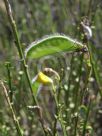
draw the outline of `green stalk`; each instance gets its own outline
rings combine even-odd
[[[91,106],[92,102],[90,99],[87,111],[86,116],[84,123],[83,128],[82,136],[85,136],[86,132],[87,123],[88,119]]]
[[[10,100],[12,103],[13,92],[12,88],[11,77],[10,64],[8,61],[6,64],[8,79],[9,90],[10,96]]]
[[[59,113],[60,111],[59,103],[58,102],[56,94],[56,90],[54,84],[52,84],[53,92],[54,97],[56,105],[56,115],[58,118],[55,117],[55,121],[54,128],[53,135],[56,136],[57,134],[56,128],[57,120],[58,119],[61,125],[63,133],[64,136],[67,136],[65,126],[64,126],[62,118]]]
[[[73,113],[77,112],[79,103],[78,102],[78,97],[79,99],[78,95],[79,97],[78,93],[80,86],[80,81],[82,72],[82,68],[83,62],[84,54],[82,54],[81,57],[79,68],[77,73],[79,74],[79,81],[75,86],[75,100],[74,98],[75,107]],[[76,136],[77,132],[77,128],[78,120],[79,119],[77,115],[75,122],[74,131],[74,136]]]
[[[18,50],[21,61],[23,66],[24,72],[26,76],[27,81],[29,85],[31,93],[33,100],[34,105],[38,105],[38,103],[36,97],[34,96],[33,89],[31,84],[30,75],[29,77],[28,67],[26,63],[25,58],[23,54],[23,52],[21,46],[20,40],[18,34],[16,24],[12,14],[12,12],[10,4],[8,0],[4,0],[5,5],[9,20],[13,31],[14,37],[16,41],[16,46]],[[44,127],[44,123],[43,125],[41,120],[40,122],[43,127],[42,127],[45,134],[45,136],[47,135],[46,128]]]
[[[74,54],[73,52],[70,64],[70,71],[68,81],[68,88],[65,92],[65,105],[66,109],[69,108],[69,103],[68,99],[69,101],[70,89],[71,83],[71,79],[73,68]],[[69,118],[68,112],[69,111],[65,110],[66,119],[67,125],[68,125],[70,117]]]
[[[73,52],[70,64],[71,65],[70,68],[69,78],[68,83],[68,89],[65,94],[65,103],[67,109],[68,106],[68,102],[70,89],[71,82],[72,70],[73,72],[72,68],[74,59],[74,54]],[[66,115],[67,117],[67,112]]]
[[[56,113],[55,111],[56,117],[55,118],[53,131],[53,136],[58,136],[56,128],[57,123],[58,111],[59,108],[57,99],[56,94],[56,90],[54,84],[52,84],[53,92],[54,97],[56,105]]]
[[[16,42],[16,46],[18,50],[20,58],[21,59],[25,74],[30,88],[33,100],[35,105],[37,105],[37,101],[34,95],[33,96],[33,91],[32,86],[30,81],[30,77],[28,72],[28,68],[26,64],[26,63],[22,50],[20,41],[18,35],[16,24],[14,19],[13,18],[12,12],[10,4],[8,0],[4,0],[5,5],[7,12],[10,23],[12,27],[13,32]]]
[[[20,126],[19,121],[18,121],[15,113],[9,98],[8,92],[6,88],[7,87],[5,87],[3,82],[0,82],[3,88],[4,94],[6,98],[8,104],[11,112],[12,113],[12,117],[15,124],[15,126],[19,136],[23,136],[22,132],[23,132]]]
[[[87,74],[85,75],[87,75],[83,89],[81,91],[82,93],[80,99],[81,97],[80,101],[80,104],[82,104],[83,98],[88,85],[89,81],[89,79],[91,76],[92,71],[92,67],[88,67],[87,72]]]
[[[99,92],[102,99],[102,83],[100,79],[99,73],[97,69],[97,66],[95,62],[94,55],[92,50],[92,46],[91,48],[92,45],[88,45],[88,49],[90,54],[90,59],[94,73],[99,89]]]
[[[77,111],[78,105],[78,91],[80,87],[80,83],[82,72],[82,68],[84,55],[83,53],[80,57],[82,57],[80,59],[80,63],[78,71],[77,70],[79,80],[76,84],[75,87],[74,91],[75,89],[75,96],[74,100],[75,106],[74,112]]]

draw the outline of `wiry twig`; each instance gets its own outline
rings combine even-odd
[[[12,102],[13,94],[12,85],[11,80],[11,76],[10,63],[8,62],[6,62],[5,67],[6,65],[8,79],[9,90],[10,98],[11,103]]]
[[[23,136],[22,132],[23,132],[20,126],[19,121],[18,121],[15,113],[11,103],[10,100],[10,98],[9,98],[7,90],[3,82],[1,80],[0,82],[1,86],[3,87],[3,91],[6,98],[8,104],[11,112],[12,114],[13,119],[18,133],[20,135],[18,136]]]
[[[4,1],[6,8],[9,20],[12,27],[13,32],[15,40],[16,40],[16,46],[18,50],[20,58],[22,61],[22,63],[26,77],[30,88],[33,100],[35,105],[37,105],[37,101],[34,95],[33,96],[33,92],[32,85],[31,84],[29,75],[28,70],[24,56],[22,50],[21,45],[18,34],[16,24],[14,19],[13,18],[12,12],[10,4],[8,0],[4,0]]]
[[[38,103],[36,98],[33,93],[32,83],[31,85],[31,83],[29,74],[27,65],[25,59],[25,58],[22,51],[21,44],[19,38],[17,29],[15,21],[13,17],[13,16],[10,4],[8,0],[4,0],[5,5],[7,12],[10,23],[12,27],[13,32],[15,40],[16,40],[16,46],[18,50],[20,58],[22,61],[22,65],[24,70],[25,76],[26,74],[27,81],[29,85],[31,93],[33,100],[34,105],[37,105],[38,107]],[[46,129],[43,123],[41,122],[40,122],[43,127],[43,129],[46,136],[47,134]]]

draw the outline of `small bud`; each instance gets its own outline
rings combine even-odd
[[[81,24],[83,28],[84,32],[87,37],[87,39],[90,39],[92,36],[92,32],[91,28],[87,25],[85,25],[82,21]]]

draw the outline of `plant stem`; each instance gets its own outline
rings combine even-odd
[[[65,94],[65,101],[66,109],[68,106],[68,102],[70,89],[71,81],[72,72],[73,70],[72,71],[74,58],[74,54],[73,52],[70,64],[70,70],[68,83],[68,89]]]
[[[100,74],[97,69],[97,65],[96,65],[95,61],[94,57],[95,58],[93,53],[91,45],[88,45],[89,55],[90,53],[90,59],[94,73],[98,86],[100,95],[102,99],[102,82],[101,82],[99,74]]]
[[[55,95],[56,90],[54,85],[52,83],[53,93],[56,105],[56,112],[55,110],[56,114],[55,112],[56,115],[54,123],[53,134],[53,136],[56,136],[57,134],[56,126],[57,124],[58,111],[58,104],[56,94]]]
[[[76,82],[75,89],[75,93],[76,91],[74,100],[75,106],[75,107],[73,111],[74,114],[76,111],[77,113],[79,104],[78,101],[79,96],[78,98],[79,94],[80,83],[82,72],[83,60],[84,54],[81,55],[81,56],[79,68],[77,73],[79,74],[78,78],[79,76],[79,80],[77,84]],[[77,128],[78,120],[79,119],[78,114],[75,120],[74,132],[74,136],[76,136],[77,132]]]
[[[91,78],[92,71],[92,67],[88,67],[88,70],[86,75],[87,75],[83,89],[81,90],[82,94],[81,92],[81,98],[80,96],[81,100],[80,98],[80,104],[82,104],[84,95],[87,88],[89,81],[90,76]]]
[[[69,108],[69,101],[70,89],[71,83],[71,79],[73,68],[74,54],[73,52],[70,64],[70,71],[68,81],[68,88],[65,93],[65,103],[66,109]],[[67,110],[65,111],[67,124],[67,126],[69,122],[69,118],[68,115],[69,117],[68,112]]]
[[[6,87],[5,87],[3,82],[1,80],[0,84],[2,85],[4,93],[5,96],[8,104],[11,111],[12,115],[16,128],[19,135],[19,136],[23,136],[22,132],[23,132],[20,126],[19,121],[18,121],[15,113],[11,103],[9,97]]]
[[[12,27],[13,32],[16,42],[16,46],[18,50],[19,54],[23,67],[25,75],[26,75],[27,81],[29,85],[31,93],[33,100],[33,104],[38,106],[38,103],[36,97],[34,96],[33,89],[31,83],[29,74],[28,69],[28,67],[26,63],[25,58],[23,54],[23,52],[21,46],[21,45],[18,34],[16,24],[12,14],[12,12],[10,4],[8,0],[4,0],[5,5],[7,12],[10,23]],[[48,135],[46,133],[46,129],[43,123],[42,125],[42,122],[40,122],[43,127],[43,130],[45,134],[45,136]]]
[[[83,59],[84,55],[83,53],[80,57],[80,63],[78,71],[77,70],[79,81],[76,83],[75,88],[75,96],[74,101],[75,105],[74,112],[77,111],[78,107],[78,99],[79,93],[78,95],[79,91],[78,93],[80,86],[80,82],[82,73]]]
[[[58,118],[55,117],[55,121],[54,128],[53,135],[56,136],[56,129],[57,119],[58,119],[61,125],[63,133],[64,136],[67,136],[64,124],[63,123],[62,117],[59,115],[60,109],[59,105],[56,94],[56,90],[54,84],[52,84],[53,92],[54,97],[56,105],[56,115]]]
[[[85,136],[87,123],[88,119],[91,106],[91,102],[92,103],[90,99],[87,111],[86,116],[84,123],[83,128],[82,136]]]
[[[37,101],[34,95],[33,96],[33,91],[32,86],[30,81],[30,77],[28,72],[28,68],[26,64],[26,63],[22,50],[20,41],[18,35],[16,24],[14,19],[13,18],[12,12],[10,4],[8,0],[4,0],[4,1],[6,8],[10,23],[12,27],[13,32],[16,42],[16,46],[18,50],[20,58],[21,59],[25,74],[30,88],[33,100],[34,104],[37,105]]]
[[[8,78],[9,91],[10,95],[10,101],[12,102],[13,93],[11,81],[11,75],[10,66],[10,62],[8,62],[4,65],[6,65]]]

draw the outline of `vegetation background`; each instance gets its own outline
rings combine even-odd
[[[80,28],[80,23],[85,19],[89,22],[89,26],[93,34],[89,42],[90,49],[93,60],[92,63],[92,72],[89,80],[87,79],[88,73],[85,63],[83,55],[79,52],[71,53],[60,53],[56,55],[35,60],[28,60],[27,65],[28,63],[31,78],[37,75],[39,71],[46,67],[52,68],[61,76],[61,81],[59,85],[57,85],[58,97],[58,101],[61,106],[61,115],[62,123],[65,128],[66,134],[70,136],[102,136],[102,111],[101,96],[99,92],[102,91],[102,29],[102,0],[37,0],[37,1],[31,0],[9,0],[11,5],[13,14],[17,27],[18,33],[21,43],[22,50],[24,51],[28,46],[31,42],[41,38],[45,35],[53,34],[58,33],[62,33],[80,41],[83,42],[83,34]],[[12,91],[12,101],[15,112],[18,120],[25,136],[43,136],[44,134],[38,117],[34,110],[29,110],[27,106],[32,105],[32,97],[29,88],[22,66],[22,60],[20,60],[17,49],[15,45],[16,44],[10,23],[9,22],[5,6],[3,0],[0,0],[0,78],[4,83],[8,91]],[[51,93],[52,89],[51,87],[43,87],[43,88],[37,98],[40,106],[43,110],[42,109],[42,114],[47,131],[48,135],[53,135],[53,126],[55,118],[54,116],[55,112],[55,104],[53,96]],[[18,136],[12,117],[9,107],[4,95],[2,86],[0,86],[0,136]],[[65,135],[62,131],[61,125],[58,120],[56,129],[59,135]],[[89,111],[85,134],[83,134],[83,127],[86,119],[88,108]],[[91,100],[91,105],[89,108],[90,98]],[[82,98],[82,104],[79,103]],[[84,96],[82,97],[83,92],[84,92]],[[84,84],[88,81],[88,84]]]

